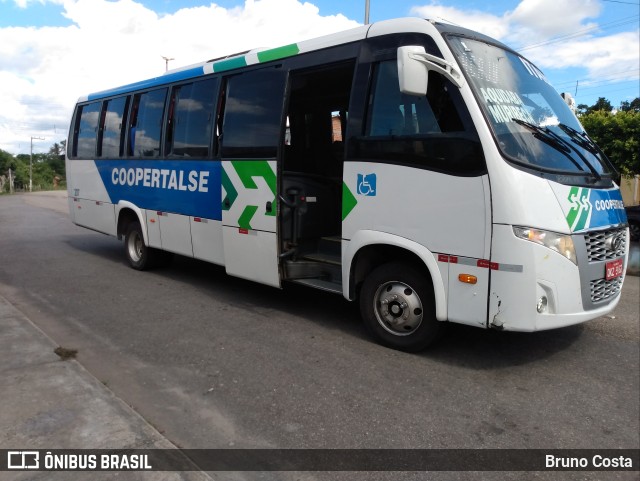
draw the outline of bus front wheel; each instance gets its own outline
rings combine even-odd
[[[437,339],[442,329],[442,325],[435,317],[435,307],[433,291],[430,282],[410,265],[403,263],[389,263],[377,267],[365,278],[360,295],[360,310],[367,329],[378,342],[388,347],[409,352],[417,352],[423,350]]]

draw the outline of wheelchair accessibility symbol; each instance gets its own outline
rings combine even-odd
[[[357,174],[357,194],[364,196],[376,196],[376,173],[372,174],[367,174],[369,175],[361,174]]]

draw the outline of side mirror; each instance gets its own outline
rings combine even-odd
[[[464,84],[464,80],[461,73],[456,68],[453,64],[443,59],[427,53],[423,46],[404,46],[398,48],[397,57],[399,84],[400,91],[405,94],[417,96],[422,96],[426,95],[428,83],[428,75],[429,71],[435,71],[443,75],[460,89]]]

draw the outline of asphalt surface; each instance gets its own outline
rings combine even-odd
[[[226,276],[222,268],[180,257],[169,268],[139,273],[126,266],[120,241],[73,225],[66,215],[66,200],[59,194],[0,196],[0,295],[5,301],[2,342],[3,400],[51,389],[45,370],[77,365],[78,385],[91,384],[93,397],[104,396],[116,404],[115,412],[129,433],[143,430],[145,434],[112,441],[124,447],[154,442],[189,448],[639,448],[640,425],[639,277],[626,278],[622,301],[613,314],[578,326],[533,334],[503,333],[452,325],[442,342],[425,353],[411,356],[372,344],[359,320],[357,306],[334,295],[294,286],[279,290]],[[638,473],[461,473],[208,473],[215,479],[638,479]],[[42,431],[39,438],[24,435],[25,423],[38,424],[37,404],[22,417],[0,412],[0,448],[38,441],[43,448],[109,445],[109,432],[98,428],[94,437],[77,438],[79,432],[69,431],[61,442],[53,432]],[[77,350],[77,360],[62,362],[50,353],[54,344]],[[16,377],[19,369],[31,366],[43,377]],[[147,479],[204,474],[147,474]],[[93,417],[73,417],[80,430]],[[26,365],[5,363],[5,358],[20,359],[21,351]],[[29,345],[28,336],[40,339],[40,344]]]

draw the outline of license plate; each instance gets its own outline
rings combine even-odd
[[[623,274],[623,266],[624,264],[623,259],[617,259],[617,260],[606,263],[605,272],[605,276],[607,281],[618,277]]]

